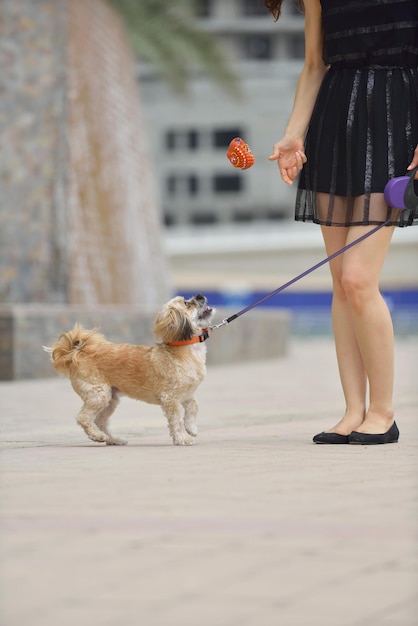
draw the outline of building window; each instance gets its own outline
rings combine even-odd
[[[174,131],[168,131],[166,134],[165,138],[166,148],[169,150],[174,150],[175,148],[175,135]]]
[[[242,134],[242,129],[238,128],[230,128],[228,129],[216,129],[213,133],[213,143],[215,148],[227,148],[232,140],[236,137],[241,137],[243,133]]]
[[[213,179],[213,189],[215,193],[236,193],[241,191],[243,179],[238,175],[216,175]]]
[[[291,15],[295,15],[303,17],[303,13],[295,4],[291,3],[287,3],[286,9],[287,13]]]
[[[212,13],[213,13],[212,0],[195,0],[196,12],[196,16],[199,18],[206,18],[211,17]]]
[[[188,178],[189,195],[194,196],[198,195],[199,189],[199,180],[197,176],[195,175],[190,175]]]
[[[167,192],[170,196],[183,197],[183,198],[188,197],[196,196],[199,191],[199,180],[197,176],[192,174],[193,175],[171,175],[167,177],[166,182],[166,186]]]
[[[164,213],[164,222],[165,226],[170,227],[175,225],[176,224],[176,220],[175,216],[170,213]]]
[[[243,45],[245,58],[249,59],[264,60],[268,60],[272,59],[272,41],[271,36],[267,35],[250,35],[250,36],[243,38]]]
[[[258,16],[269,17],[268,11],[264,5],[261,0],[257,1],[258,0],[241,0],[241,11],[243,16],[249,17],[254,16]]]
[[[303,59],[305,55],[305,41],[303,33],[289,35],[288,44],[289,57],[293,58],[298,59]]]
[[[199,139],[198,132],[193,129],[188,130],[170,130],[166,132],[165,140],[166,148],[171,151],[178,150],[197,150],[199,143]]]
[[[252,221],[256,219],[256,215],[253,212],[249,211],[236,211],[233,215],[233,220],[234,222],[243,223],[247,223]]]
[[[218,222],[218,217],[215,213],[207,211],[209,212],[203,212],[192,214],[190,217],[190,222],[195,225],[199,226],[200,225],[204,226],[205,225],[213,224]]]

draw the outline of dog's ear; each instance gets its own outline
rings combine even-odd
[[[183,316],[177,310],[178,320],[178,327],[177,325],[178,333],[177,338],[174,340],[186,341],[191,339],[194,335],[196,331],[195,327],[187,316]]]
[[[156,338],[160,339],[166,343],[172,341],[186,341],[192,338],[196,333],[196,329],[186,313],[175,306],[168,306],[157,314],[154,326],[153,332]]]

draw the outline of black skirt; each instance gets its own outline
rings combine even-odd
[[[305,149],[308,160],[300,174],[296,203],[295,220],[316,222],[325,225],[343,226],[377,224],[390,220],[393,225],[406,226],[418,223],[418,211],[400,210],[386,206],[383,195],[384,187],[391,178],[404,175],[418,143],[418,68],[361,67],[329,69],[323,80],[307,133]]]

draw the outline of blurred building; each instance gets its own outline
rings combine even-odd
[[[191,77],[191,97],[184,99],[175,97],[166,85],[159,81],[149,66],[139,65],[139,78],[159,187],[160,200],[167,226],[202,225],[221,223],[231,224],[262,220],[272,221],[292,217],[295,191],[283,184],[279,178],[276,164],[268,161],[273,145],[282,135],[292,107],[295,89],[304,54],[303,16],[297,12],[292,2],[284,3],[281,19],[275,23],[260,0],[204,0],[199,3],[196,18],[198,24],[217,38],[241,81],[242,97],[234,99],[219,90],[202,74],[197,73]],[[233,169],[226,157],[229,141],[239,135],[249,144],[255,156],[256,164],[252,169],[244,171]]]

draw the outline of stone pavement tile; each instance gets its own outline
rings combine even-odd
[[[306,552],[299,555],[299,562],[290,563],[278,546],[276,557],[272,541],[249,540],[238,542],[231,538],[225,543],[202,534],[198,545],[194,537],[166,538],[143,543],[129,536],[116,540],[111,535],[101,534],[71,544],[66,551],[64,541],[53,547],[55,562],[51,565],[48,560],[31,585],[33,598],[30,593],[22,604],[17,604],[17,614],[24,623],[54,623],[54,604],[61,612],[60,623],[66,624],[77,617],[93,618],[92,623],[133,623],[133,616],[144,618],[146,624],[232,624],[239,619],[245,624],[273,624],[278,622],[288,624],[355,624],[356,611],[343,612],[350,618],[337,620],[338,610],[347,600],[347,589],[350,585],[343,562],[336,562],[331,558],[325,563]],[[361,615],[371,615],[367,598],[360,597],[358,609]],[[324,603],[323,599],[329,588],[335,599]],[[61,569],[64,563],[71,573],[71,577],[63,576]],[[373,571],[365,583],[374,585]],[[398,581],[395,575],[391,581],[396,590]],[[50,600],[50,604],[41,601],[47,593]],[[322,598],[322,603],[316,604],[316,596]]]
[[[416,624],[418,612],[418,594],[415,593],[411,598],[401,602],[392,608],[386,609],[384,611],[376,610],[376,613],[370,618],[360,620],[353,626],[410,626]]]
[[[191,624],[198,618],[201,625],[220,626],[238,621],[256,626],[260,612],[266,625],[275,623],[279,615],[285,624],[313,624],[310,595],[323,594],[336,576],[340,583],[334,586],[335,605],[351,595],[352,581],[369,570],[368,586],[378,571],[411,550],[411,522],[398,505],[406,506],[407,485],[399,494],[393,487],[403,482],[395,460],[401,457],[401,445],[375,449],[372,467],[390,481],[392,498],[385,494],[383,477],[373,498],[363,479],[359,493],[345,497],[343,472],[332,473],[338,466],[337,450],[303,444],[300,434],[291,437],[291,431],[281,456],[280,438],[276,438],[275,455],[271,445],[241,443],[205,451],[201,467],[194,464],[201,446],[186,451],[167,446],[122,448],[82,447],[56,448],[52,446],[6,450],[6,478],[15,483],[11,492],[6,489],[5,507],[8,512],[8,544],[12,536],[18,549],[20,533],[26,540],[26,550],[8,560],[7,604],[17,609],[17,619],[9,623],[53,624],[59,613],[63,624],[83,615],[94,623],[117,623],[118,619],[141,615],[147,623],[161,625],[172,623]],[[356,483],[363,477],[366,449],[355,448],[339,460]],[[322,625],[330,614],[335,620],[335,610],[328,605],[314,608]],[[298,451],[305,447],[307,464],[295,464]],[[368,598],[361,598],[359,616],[368,615]],[[384,471],[390,448],[395,461]],[[387,552],[382,559],[379,547],[387,542]],[[26,599],[23,605],[17,599],[23,591]],[[282,460],[287,474],[281,479]],[[361,515],[366,503],[370,515]],[[404,597],[397,590],[394,598]],[[415,493],[410,483],[410,497]],[[10,454],[18,455],[13,463]],[[350,613],[350,621],[358,618]]]
[[[311,436],[341,408],[340,391],[329,382],[336,375],[332,344],[322,341],[294,345],[289,358],[267,363],[213,368],[199,391],[201,404],[199,444],[191,448],[172,447],[160,409],[125,400],[114,418],[114,432],[128,435],[130,445],[118,449],[91,443],[73,420],[80,403],[66,380],[30,381],[0,385],[3,447],[0,456],[1,525],[0,616],[1,626],[71,626],[75,623],[103,626],[145,624],[149,626],[278,626],[414,626],[413,597],[418,571],[416,544],[416,506],[418,430],[416,412],[418,396],[413,364],[417,341],[405,342],[399,346],[398,413],[402,436],[398,445],[370,447],[312,445]],[[299,391],[301,377],[309,380],[304,394]],[[302,355],[310,376],[300,372]]]

